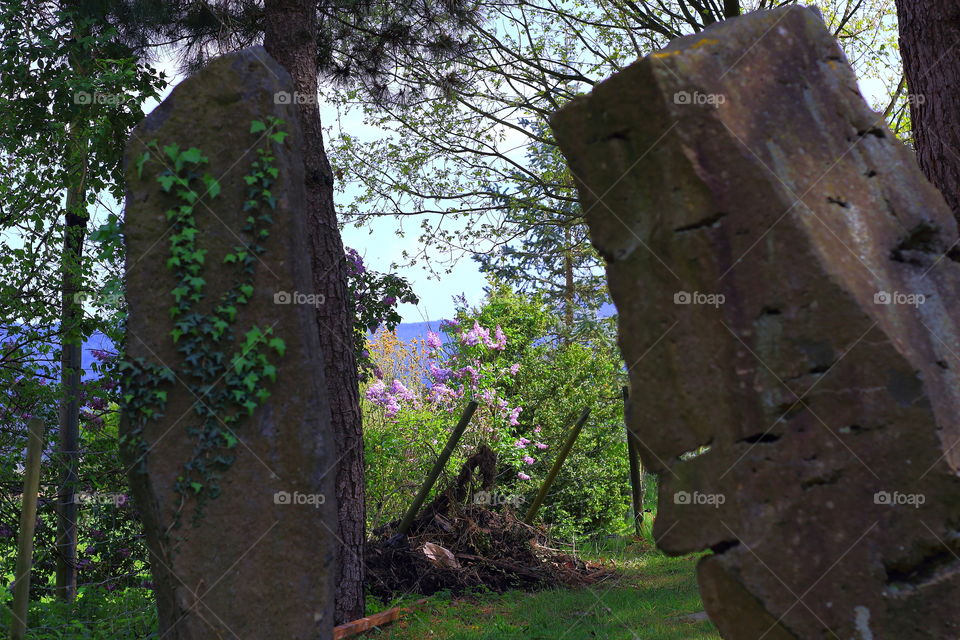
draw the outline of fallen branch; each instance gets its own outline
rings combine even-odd
[[[334,640],[339,640],[352,637],[358,634],[393,622],[399,619],[403,613],[408,612],[411,607],[397,607],[335,627],[333,636]],[[428,599],[422,599],[415,602],[413,606],[419,606],[425,603]]]

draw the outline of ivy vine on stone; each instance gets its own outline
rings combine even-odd
[[[187,386],[196,398],[186,430],[195,443],[192,458],[184,463],[182,474],[177,479],[175,489],[180,496],[173,528],[180,527],[180,515],[188,498],[197,500],[192,523],[198,525],[206,502],[220,495],[219,478],[235,462],[234,450],[239,441],[236,431],[245,416],[249,416],[271,395],[265,385],[276,381],[277,367],[269,360],[272,353],[283,357],[286,343],[268,327],[252,326],[240,331],[235,325],[239,308],[248,303],[254,291],[254,277],[260,257],[265,253],[277,201],[270,190],[278,176],[270,143],[282,144],[287,133],[281,130],[283,120],[270,117],[253,121],[249,133],[266,138],[244,179],[247,190],[243,207],[246,222],[241,231],[242,242],[223,258],[224,264],[234,265],[236,276],[232,286],[221,295],[210,314],[201,313],[196,305],[207,296],[204,274],[208,250],[199,247],[195,211],[202,198],[217,199],[222,186],[203,169],[209,161],[198,148],[180,149],[175,143],[162,147],[152,140],[135,164],[140,179],[147,164],[161,166],[155,180],[180,203],[165,212],[173,230],[166,267],[176,275],[177,286],[170,292],[174,301],[169,311],[174,323],[170,336],[183,360],[177,371],[139,358],[131,360],[122,358],[118,366],[123,382],[122,410],[132,426],[123,443],[138,462],[138,470],[144,473],[148,447],[141,436],[147,421],[162,417],[168,393],[160,387],[178,382]],[[201,195],[194,189],[202,185]]]

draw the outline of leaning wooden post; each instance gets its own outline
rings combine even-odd
[[[637,436],[630,431],[629,422],[626,418],[629,395],[629,388],[625,385],[622,389],[624,404],[624,414],[626,427],[632,498],[632,503],[634,518],[635,533],[638,538],[642,535],[643,507],[644,488],[643,483],[643,469],[639,457],[639,453],[636,440]]]
[[[583,411],[579,419],[569,433],[567,438],[554,463],[542,485],[534,501],[528,510],[524,519],[524,523],[531,524],[536,514],[543,502],[561,467],[572,448],[590,414],[590,407],[586,407]]]
[[[469,423],[478,405],[476,401],[471,400],[466,407],[459,421],[438,458],[404,517],[397,531],[397,535],[405,535],[436,481],[446,464]]]
[[[44,433],[44,422],[38,418],[31,418],[28,426],[29,436],[24,475],[24,485],[15,577],[10,640],[23,640],[26,635],[33,548],[33,539],[35,526],[41,462],[41,456]]]

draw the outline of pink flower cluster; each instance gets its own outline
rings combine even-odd
[[[482,327],[475,321],[473,327],[469,330],[461,334],[461,340],[464,345],[473,346],[481,344],[491,349],[498,350],[503,350],[506,346],[506,337],[499,325],[496,326],[493,339],[491,338],[489,330]]]
[[[378,380],[369,386],[365,395],[366,399],[377,405],[385,407],[386,411],[386,416],[392,418],[401,410],[400,400],[415,402],[417,396],[400,381],[395,379],[388,388],[382,380]]]

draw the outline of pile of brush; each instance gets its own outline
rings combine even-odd
[[[493,452],[483,446],[466,463],[454,483],[437,497],[413,522],[406,535],[398,535],[395,529],[399,523],[392,523],[375,531],[376,539],[367,545],[367,582],[372,593],[385,600],[404,594],[416,593],[427,595],[443,590],[459,593],[471,588],[482,587],[499,592],[514,589],[530,590],[562,585],[575,586],[593,583],[611,575],[610,571],[547,546],[548,535],[544,529],[525,524],[509,505],[496,509],[484,504],[464,503],[475,475],[479,476],[481,491],[492,492],[496,462]]]

